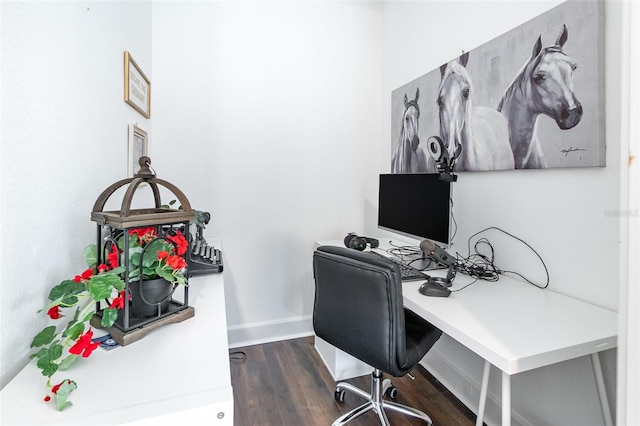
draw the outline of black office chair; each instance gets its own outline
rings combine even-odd
[[[428,423],[432,423],[428,415],[419,410],[384,399],[385,393],[393,398],[395,390],[389,379],[382,380],[382,371],[398,378],[405,375],[418,363],[441,336],[441,331],[414,313],[404,308],[400,272],[397,266],[390,261],[370,253],[334,246],[321,246],[315,251],[313,260],[315,284],[315,296],[313,316],[313,324],[316,335],[325,341],[373,367],[371,390],[370,394],[348,383],[341,382],[336,385],[335,398],[340,402],[344,401],[344,391],[350,391],[367,400],[364,404],[338,418],[332,426],[342,425],[370,410],[375,411],[382,425],[390,425],[384,409],[392,410],[422,419]]]

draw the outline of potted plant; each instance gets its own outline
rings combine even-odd
[[[51,381],[53,374],[68,369],[79,357],[88,358],[100,343],[93,341],[93,331],[88,323],[95,314],[97,302],[108,300],[109,307],[102,310],[101,327],[111,327],[117,319],[119,310],[123,309],[128,300],[133,298],[132,283],[161,279],[166,282],[167,287],[172,288],[176,285],[188,285],[184,273],[187,263],[184,257],[188,249],[188,241],[179,230],[173,231],[161,238],[155,227],[129,229],[129,298],[125,294],[124,243],[125,239],[123,234],[113,241],[105,255],[106,263],[97,264],[97,245],[86,246],[83,253],[88,269],[71,279],[64,280],[52,288],[48,296],[49,302],[43,310],[56,323],[46,327],[35,336],[31,344],[37,351],[30,356],[47,379],[46,385],[50,388],[44,399],[48,401],[55,397],[57,410],[62,410],[71,404],[66,398],[77,386],[73,380],[65,379],[54,385]],[[132,301],[131,308],[137,304]]]

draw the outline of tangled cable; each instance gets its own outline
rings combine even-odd
[[[543,289],[548,287],[549,283],[549,273],[546,264],[540,255],[528,243],[512,234],[497,227],[489,227],[474,234],[468,239],[467,246],[469,255],[467,257],[457,256],[457,262],[456,266],[459,272],[468,275],[476,280],[457,291],[461,290],[476,282],[477,280],[494,281],[498,281],[500,275],[509,274],[514,274],[520,277],[530,284]],[[490,230],[497,230],[514,239],[520,242],[530,249],[539,259],[545,271],[546,276],[546,280],[545,284],[541,285],[535,283],[520,273],[513,271],[503,270],[494,264],[495,255],[493,246],[486,237],[482,237],[477,240],[473,246],[473,254],[471,251],[471,242],[473,238],[480,234]]]
[[[434,260],[429,258],[425,259],[419,246],[400,245],[396,245],[391,239],[388,244],[392,247],[383,251],[396,257],[406,264],[411,266],[414,262],[427,260],[430,262],[417,270],[424,271],[430,269],[438,263]]]

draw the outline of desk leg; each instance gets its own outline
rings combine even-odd
[[[511,426],[511,376],[507,373],[503,371],[502,374],[502,426]]]
[[[488,383],[491,363],[485,360],[480,395],[476,426],[482,426],[484,417],[488,387]]]
[[[606,426],[612,426],[613,424],[604,381],[599,357],[599,353],[592,353],[591,356],[595,379],[598,393],[600,400],[601,406],[604,422]]]

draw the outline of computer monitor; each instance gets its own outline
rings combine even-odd
[[[446,248],[450,247],[451,225],[451,182],[441,180],[439,174],[380,174],[379,186],[378,227],[382,229],[420,240],[428,239]]]

